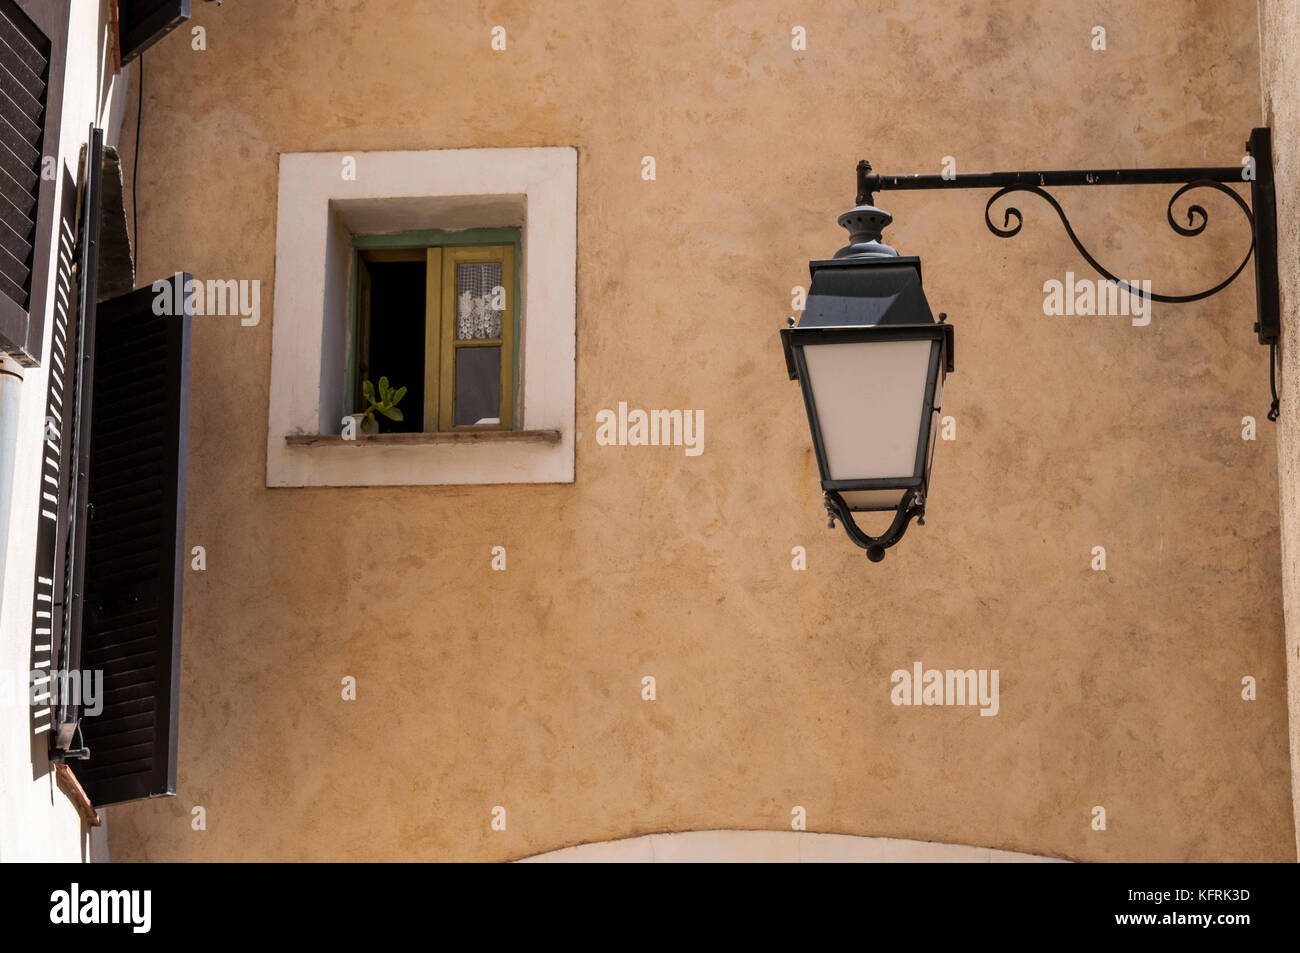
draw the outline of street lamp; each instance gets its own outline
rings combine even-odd
[[[829,260],[810,261],[811,281],[803,316],[797,325],[781,330],[788,371],[801,385],[831,527],[839,519],[850,537],[875,563],[901,538],[913,517],[923,520],[945,376],[953,370],[953,330],[941,313],[937,323],[923,292],[919,257],[902,257],[879,239],[893,217],[872,204],[869,198],[837,219],[850,232],[850,243]],[[893,512],[892,522],[880,536],[867,535],[854,521],[855,512]]]
[[[902,537],[913,517],[923,522],[945,375],[953,371],[953,330],[941,312],[936,323],[922,289],[919,257],[901,257],[880,239],[893,217],[874,205],[873,193],[882,190],[995,189],[985,207],[985,226],[999,239],[1017,236],[1025,220],[1018,207],[1005,207],[1000,227],[990,215],[996,203],[1017,192],[1041,197],[1058,216],[1071,243],[1092,269],[1123,293],[1174,305],[1212,297],[1229,286],[1254,257],[1256,284],[1255,333],[1260,344],[1270,347],[1270,420],[1277,420],[1280,408],[1276,371],[1281,330],[1276,229],[1276,200],[1270,130],[1256,127],[1246,143],[1248,156],[1238,166],[893,175],[874,174],[868,161],[858,162],[857,206],[837,219],[850,232],[850,244],[829,259],[809,262],[812,278],[803,318],[781,332],[789,377],[800,381],[831,527],[839,520],[852,541],[875,563]],[[1101,187],[1178,185],[1167,205],[1166,222],[1180,237],[1197,237],[1205,231],[1209,215],[1201,204],[1188,204],[1184,226],[1174,216],[1175,203],[1194,190],[1216,191],[1234,202],[1249,225],[1252,240],[1239,265],[1226,277],[1204,290],[1187,293],[1151,292],[1148,282],[1133,286],[1102,265],[1081,241],[1049,187]],[[870,536],[857,526],[853,513],[893,513],[892,521],[880,536]],[[1250,205],[1233,186],[1249,187]]]

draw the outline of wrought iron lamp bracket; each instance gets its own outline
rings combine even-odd
[[[865,159],[857,164],[857,205],[872,206],[875,191],[889,190],[994,189],[985,208],[985,225],[994,235],[1007,239],[1020,233],[1024,217],[1018,208],[1008,205],[1004,210],[1001,227],[990,216],[997,201],[1019,191],[1041,197],[1056,213],[1076,250],[1094,271],[1126,292],[1164,303],[1188,303],[1210,297],[1229,286],[1255,256],[1257,318],[1254,329],[1260,344],[1270,346],[1270,381],[1274,396],[1268,419],[1276,421],[1278,404],[1275,375],[1280,326],[1277,256],[1276,202],[1270,132],[1269,128],[1254,128],[1246,144],[1249,160],[1237,166],[1179,168],[1001,172],[958,174],[878,175]],[[1178,185],[1169,201],[1166,216],[1169,227],[1182,237],[1201,236],[1209,222],[1205,207],[1191,203],[1186,210],[1186,225],[1181,225],[1174,216],[1174,204],[1188,192],[1209,188],[1231,197],[1250,225],[1251,243],[1240,262],[1229,275],[1208,289],[1188,294],[1159,293],[1132,286],[1104,267],[1079,239],[1066,214],[1047,188],[1110,185]],[[1229,184],[1250,185],[1250,204],[1245,201]]]

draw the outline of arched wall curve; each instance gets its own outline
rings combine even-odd
[[[745,830],[703,830],[643,835],[571,846],[523,858],[520,862],[886,862],[999,863],[1067,862],[1056,858],[975,846],[894,838],[793,831]]]

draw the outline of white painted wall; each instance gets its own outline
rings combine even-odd
[[[9,484],[7,531],[0,543],[4,548],[0,594],[0,675],[9,682],[0,693],[0,861],[76,861],[90,858],[89,835],[74,807],[56,785],[52,771],[42,762],[33,769],[30,722],[25,695],[18,695],[18,681],[25,679],[30,662],[33,579],[41,455],[48,370],[46,366],[20,370],[24,378],[16,395],[6,400],[0,414],[0,429],[13,438],[11,456],[0,462],[10,470],[0,478],[0,489]],[[92,120],[103,127],[111,117],[119,125],[123,114],[120,101],[126,94],[125,76],[101,75],[100,64],[107,61],[106,6],[97,0],[72,0],[59,152],[60,167],[66,166],[75,180],[79,151]],[[43,265],[53,268],[58,229],[54,228]],[[46,321],[43,355],[48,353],[54,320]],[[51,314],[56,282],[48,282],[47,314]],[[63,203],[61,173],[55,196],[56,210]],[[106,128],[107,142],[117,142],[117,128]]]

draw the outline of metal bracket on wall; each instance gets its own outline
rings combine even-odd
[[[79,723],[74,730],[75,741],[69,743],[68,748],[52,748],[49,756],[51,763],[62,764],[74,760],[88,760],[91,754],[82,737]]]
[[[1131,294],[1166,303],[1187,303],[1209,297],[1229,286],[1255,256],[1257,317],[1254,328],[1259,344],[1270,346],[1270,373],[1274,399],[1268,419],[1276,420],[1278,404],[1275,371],[1280,330],[1280,313],[1277,256],[1276,203],[1270,129],[1254,128],[1245,146],[1251,161],[1228,167],[1001,172],[957,174],[883,175],[875,173],[865,159],[857,167],[857,205],[872,205],[874,191],[896,190],[995,189],[985,208],[985,226],[997,237],[1010,238],[1020,232],[1024,219],[1018,207],[1006,206],[1000,228],[989,215],[995,203],[1012,192],[1025,192],[1039,196],[1055,210],[1076,250],[1099,275]],[[1186,208],[1186,226],[1175,220],[1174,205],[1184,194],[1197,189],[1212,189],[1227,195],[1238,205],[1250,226],[1252,241],[1240,263],[1226,278],[1204,291],[1181,295],[1158,293],[1129,285],[1103,266],[1080,241],[1061,206],[1046,188],[1111,185],[1179,185],[1169,200],[1166,216],[1169,226],[1182,237],[1196,237],[1205,231],[1209,217],[1203,205],[1191,204]],[[1250,185],[1251,200],[1249,205],[1228,183]]]

